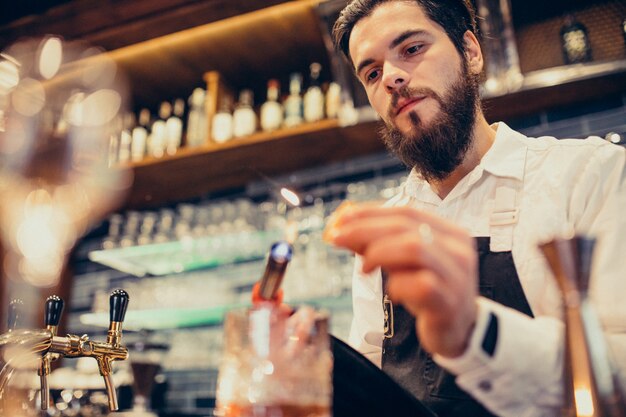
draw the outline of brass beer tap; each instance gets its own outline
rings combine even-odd
[[[110,411],[118,410],[118,402],[114,384],[112,378],[112,362],[118,360],[126,360],[128,356],[128,349],[121,344],[122,334],[122,325],[128,305],[129,297],[125,290],[114,290],[110,297],[110,322],[106,342],[91,341],[87,335],[80,336],[69,334],[63,337],[57,336],[57,328],[63,308],[63,300],[56,296],[52,296],[47,299],[45,309],[45,329],[29,330],[16,330],[15,326],[19,315],[18,303],[9,308],[9,332],[0,336],[0,347],[4,355],[2,367],[0,371],[0,411],[2,411],[2,400],[8,381],[12,375],[14,366],[22,361],[29,362],[38,357],[40,362],[38,372],[41,384],[41,407],[43,411],[47,409],[49,398],[49,392],[47,378],[50,372],[50,363],[58,357],[74,358],[83,357],[93,357],[97,362],[100,373],[104,380]],[[6,349],[20,346],[21,349],[15,349],[16,354],[10,355],[7,360]]]
[[[57,334],[58,326],[64,306],[63,300],[59,296],[53,295],[46,300],[44,314],[44,322],[47,330],[49,330],[53,339]],[[50,365],[52,361],[57,359],[60,356],[49,351],[42,356],[41,364],[38,373],[40,378],[41,392],[41,410],[48,410],[49,398],[48,376],[51,370]]]
[[[588,296],[592,255],[595,243],[594,239],[579,236],[571,239],[557,239],[540,246],[556,279],[559,288],[562,294],[565,326],[564,405],[564,417],[626,417],[626,404],[623,391],[614,367],[613,367],[600,322]]]
[[[115,411],[119,409],[117,397],[112,377],[111,362],[118,360],[128,360],[128,349],[121,345],[122,331],[122,325],[128,305],[129,297],[125,290],[114,290],[110,297],[110,322],[106,342],[91,341],[87,335],[80,336],[74,335],[68,335],[64,337],[53,336],[49,352],[56,353],[68,358],[91,357],[97,361],[100,373],[104,379],[110,410]]]

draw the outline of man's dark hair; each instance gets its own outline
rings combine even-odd
[[[460,54],[463,55],[465,51],[465,45],[463,39],[464,33],[469,30],[478,36],[476,24],[476,17],[474,8],[470,0],[412,0],[421,7],[428,18],[442,27],[446,32]],[[343,52],[347,58],[351,60],[349,52],[349,41],[352,30],[357,22],[370,15],[377,6],[383,3],[391,1],[401,1],[410,2],[411,0],[352,0],[341,12],[333,28],[333,38],[335,47]]]

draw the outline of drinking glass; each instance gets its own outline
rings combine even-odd
[[[133,377],[133,405],[132,410],[127,414],[130,416],[142,416],[147,417],[158,415],[151,408],[150,400],[154,386],[155,378],[160,370],[168,349],[164,344],[151,343],[147,341],[139,341],[129,345],[130,357],[130,361]]]
[[[125,110],[126,86],[113,61],[99,50],[77,42],[66,42],[53,35],[42,39],[22,41],[13,45],[0,54],[0,97],[5,105],[1,112],[5,119],[0,127],[0,227],[6,256],[3,273],[14,281],[36,287],[49,287],[57,284],[68,252],[93,221],[102,217],[114,207],[130,184],[128,171],[108,168],[107,151],[109,143],[120,127],[118,120]]]
[[[291,316],[282,309],[271,306],[262,305],[244,310],[234,310],[226,314],[224,325],[224,350],[219,367],[217,386],[215,415],[225,417],[330,417],[332,396],[332,359],[328,330],[328,315],[304,306]]]

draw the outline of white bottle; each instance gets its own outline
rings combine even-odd
[[[257,117],[253,107],[253,93],[250,89],[245,89],[240,92],[239,101],[233,114],[233,136],[237,138],[253,134],[257,128]]]
[[[279,92],[279,81],[275,79],[271,79],[268,81],[267,92],[267,100],[261,107],[260,123],[263,131],[272,131],[280,128],[283,122],[283,106],[278,102]]]
[[[123,123],[121,119],[121,116],[117,116],[114,120],[114,132],[110,136],[109,142],[108,157],[108,166],[110,167],[114,166],[118,163],[119,159],[120,147],[121,136],[123,129]],[[0,114],[3,112],[0,110]]]
[[[181,146],[183,129],[182,119],[184,112],[184,101],[181,99],[176,99],[173,108],[173,114],[166,121],[166,132],[167,137],[166,144],[166,151],[168,155],[174,155]]]
[[[331,82],[328,87],[326,95],[326,116],[329,118],[337,118],[338,116],[341,105],[341,88],[339,84],[335,82]]]
[[[206,93],[204,89],[200,88],[195,88],[188,100],[189,106],[189,111],[187,123],[187,133],[186,140],[187,146],[192,147],[199,146],[206,143],[208,135],[208,128],[205,101],[206,103]]]
[[[219,143],[223,143],[231,139],[233,134],[233,118],[231,112],[231,104],[230,97],[224,96],[221,100],[218,112],[213,116],[211,124],[211,137],[214,142]]]
[[[167,137],[166,120],[171,116],[171,106],[169,102],[163,102],[160,107],[159,114],[159,119],[152,124],[151,131],[148,141],[149,155],[156,158],[162,157],[165,153],[167,141]]]
[[[301,124],[303,119],[303,105],[302,98],[300,94],[301,90],[302,76],[298,73],[293,73],[290,77],[290,86],[289,88],[290,94],[285,100],[284,104],[285,114],[284,127],[292,127]]]
[[[324,115],[324,109],[325,105],[324,100],[324,95],[319,84],[319,78],[321,70],[321,64],[315,62],[310,65],[310,85],[305,94],[303,100],[304,110],[303,108],[305,122],[314,122],[323,119]]]
[[[132,147],[132,139],[131,132],[133,127],[135,123],[135,119],[132,113],[129,113],[124,115],[120,122],[122,128],[119,134],[118,155],[119,161],[124,163],[128,162],[133,159],[131,157]]]
[[[148,127],[150,123],[150,113],[148,109],[141,109],[139,116],[139,122],[137,126],[133,128],[132,133],[131,158],[132,162],[138,162],[145,158],[147,152],[148,132]]]

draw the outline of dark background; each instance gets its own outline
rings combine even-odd
[[[512,10],[516,25],[525,24],[561,15],[564,10],[573,10],[595,4],[601,4],[604,0],[553,0],[549,1],[543,0],[512,0]],[[82,0],[2,0],[0,3],[0,26],[22,17],[34,14],[40,14],[57,5],[73,2],[79,3]],[[116,2],[115,0],[102,0],[110,3],[113,7]]]

